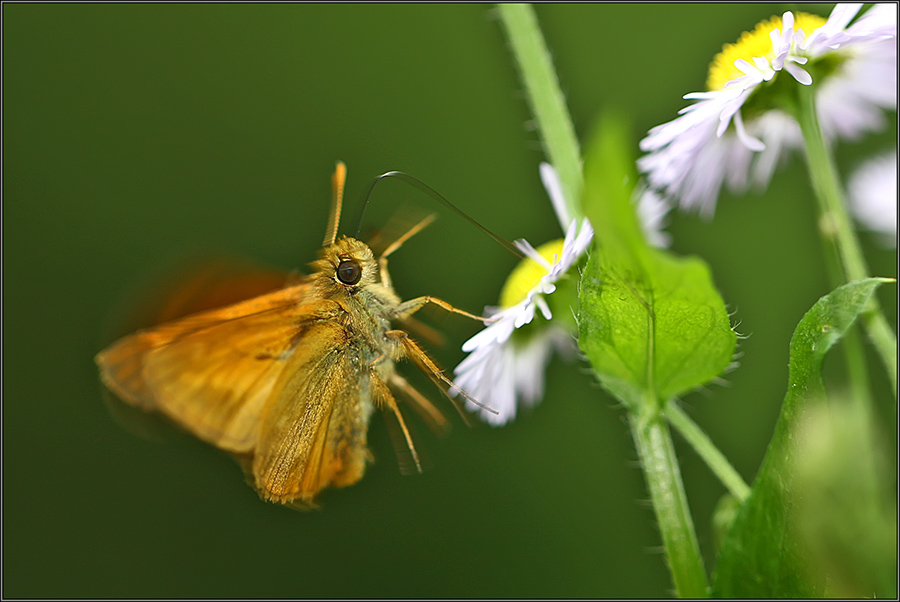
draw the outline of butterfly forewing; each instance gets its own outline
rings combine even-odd
[[[104,381],[127,402],[149,409],[157,409],[197,436],[228,451],[239,453],[251,450],[258,436],[260,414],[304,327],[321,316],[321,302],[315,305],[308,304],[309,286],[299,285],[218,310],[193,315],[150,330],[126,337],[98,356]]]

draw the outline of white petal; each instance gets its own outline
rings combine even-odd
[[[552,205],[562,228],[564,231],[573,220],[568,210],[560,180],[556,171],[549,163],[541,162],[539,165],[539,173],[545,188],[551,200]]]
[[[540,310],[545,319],[549,320],[552,319],[552,313],[543,296],[539,296],[535,298],[535,304]]]
[[[808,72],[794,62],[787,62],[785,65],[785,70],[794,77],[796,81],[803,85],[810,85],[812,82],[812,78]]]
[[[746,132],[740,112],[736,112],[733,120],[738,137],[744,146],[753,151],[759,152],[765,149],[765,145],[759,140],[751,136]]]
[[[526,239],[518,239],[514,241],[515,246],[525,254],[529,258],[542,265],[548,272],[552,266]]]
[[[524,325],[532,322],[534,315],[534,303],[526,303],[522,311],[516,315],[514,323],[516,329],[520,328]]]
[[[782,25],[785,33],[785,37],[789,37],[788,30],[793,30],[794,22],[794,17],[792,12],[788,11],[783,14],[782,21]]]
[[[829,32],[834,32],[846,29],[849,23],[862,7],[864,3],[837,3],[826,22],[820,29]]]
[[[668,201],[651,189],[642,186],[640,190],[636,195],[637,210],[645,237],[652,246],[659,248],[667,248],[671,243],[671,235],[662,231],[667,222],[667,215],[672,206]]]
[[[854,216],[863,227],[882,235],[880,240],[890,246],[896,246],[897,226],[897,154],[892,152],[868,161],[855,171],[849,181],[848,188],[851,210]]]

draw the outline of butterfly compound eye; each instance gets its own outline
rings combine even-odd
[[[337,268],[337,276],[340,281],[345,284],[350,285],[356,284],[360,279],[362,274],[362,270],[360,266],[357,262],[350,260],[345,260],[340,263]]]

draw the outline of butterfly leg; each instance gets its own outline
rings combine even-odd
[[[400,303],[393,312],[393,318],[398,319],[406,318],[413,314],[429,303],[436,305],[451,313],[456,313],[477,321],[484,323],[489,323],[493,321],[492,319],[480,317],[455,307],[443,300],[429,296],[422,296]]]
[[[416,234],[436,219],[436,215],[430,214],[416,224],[399,237],[384,250],[378,261],[382,284],[391,287],[391,281],[387,267],[387,258],[404,244],[403,243]]]
[[[450,379],[445,376],[441,370],[435,363],[417,343],[409,337],[408,333],[400,330],[390,330],[385,332],[385,336],[398,341],[405,355],[410,358],[436,383],[441,382],[454,389],[460,393],[463,397],[477,406],[491,413],[497,414],[498,412],[480,403],[454,384]]]
[[[423,471],[420,459],[402,415],[396,401],[385,383],[377,374],[373,368],[370,368],[370,377],[375,393],[375,397],[376,403],[380,402],[387,406],[395,415],[400,426],[410,452],[415,463],[417,472],[422,473]]]
[[[392,282],[388,271],[387,262],[387,256],[382,256],[378,261],[380,275],[382,284],[392,289]]]
[[[449,423],[442,413],[421,393],[417,390],[405,379],[397,373],[393,373],[390,378],[389,384],[407,396],[412,403],[410,404],[431,427],[437,434],[445,434],[449,427]]]

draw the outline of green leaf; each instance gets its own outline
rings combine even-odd
[[[789,385],[776,428],[757,478],[726,539],[714,574],[713,595],[719,597],[814,597],[823,593],[822,583],[807,570],[808,551],[798,533],[794,516],[802,492],[795,478],[797,470],[797,433],[803,417],[825,401],[820,371],[824,355],[846,332],[863,309],[879,284],[890,280],[874,278],[848,283],[820,299],[802,319],[795,330],[790,346]]]
[[[582,275],[579,320],[581,349],[585,352],[602,384],[627,404],[652,396],[659,408],[671,398],[696,388],[720,374],[731,362],[736,341],[723,300],[713,285],[708,266],[698,258],[683,258],[649,246],[645,241],[632,201],[636,179],[633,160],[628,151],[628,136],[620,118],[612,116],[604,120],[590,150],[585,167],[584,209],[595,230],[595,249]]]

